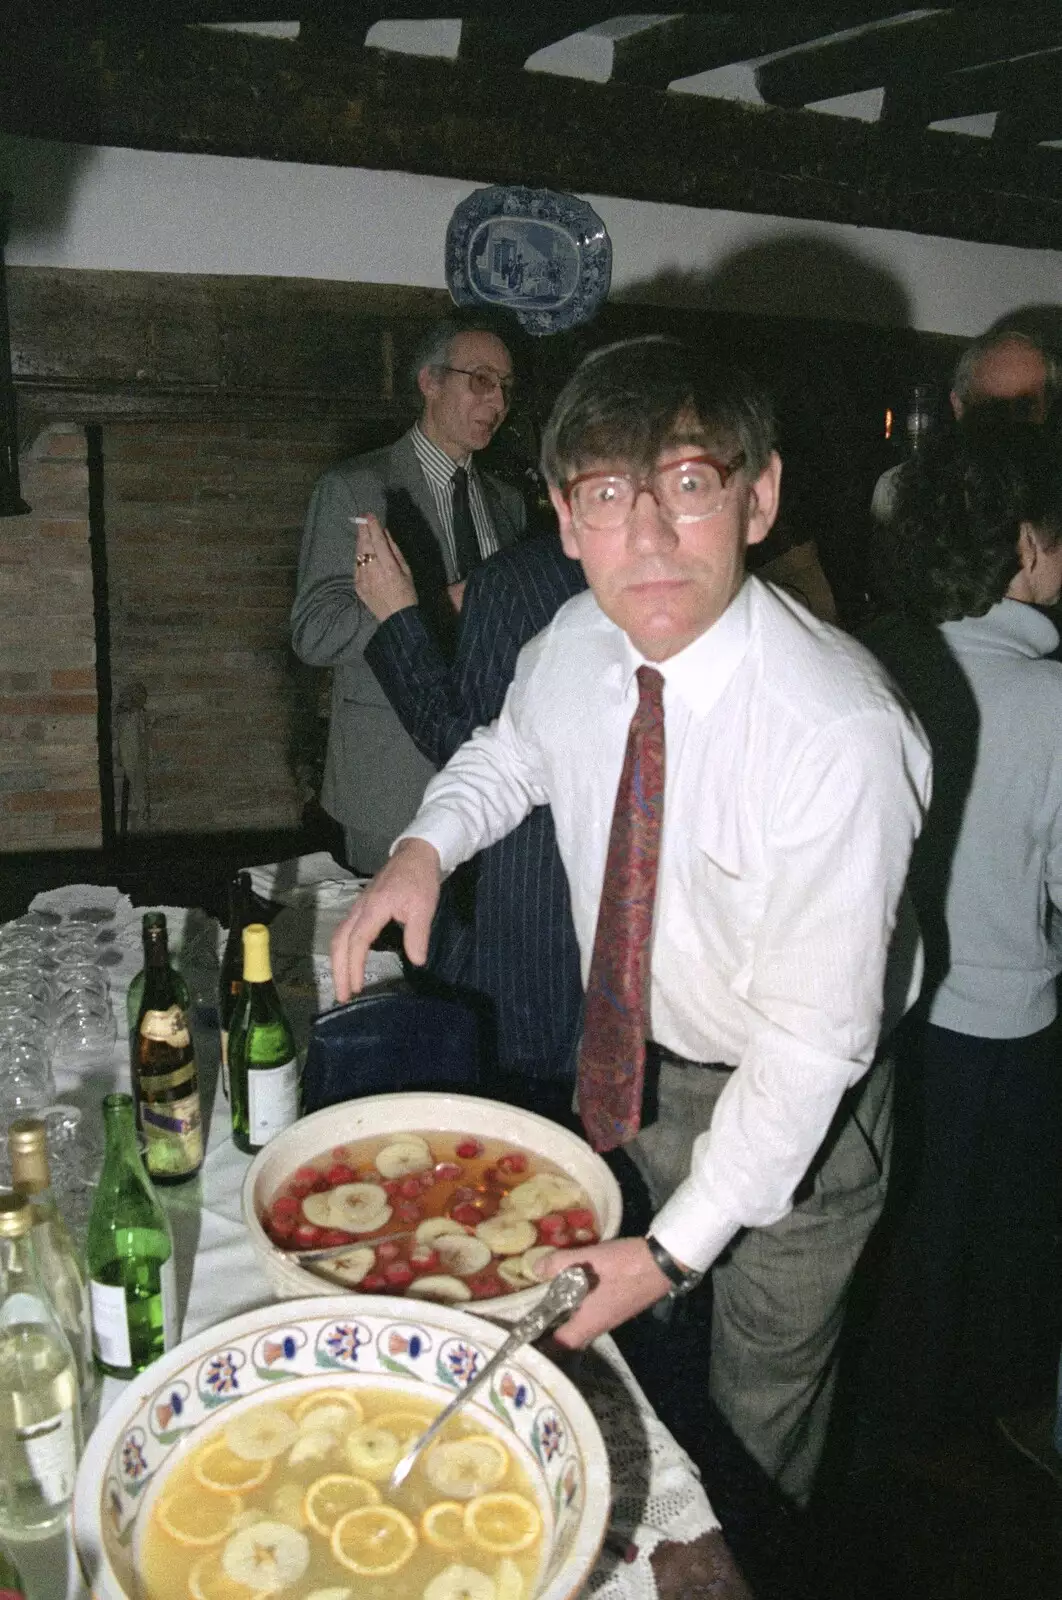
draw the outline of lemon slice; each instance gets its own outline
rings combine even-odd
[[[495,1574],[496,1600],[524,1600],[524,1579],[518,1566],[509,1557],[502,1557]]]
[[[366,1506],[379,1504],[381,1496],[374,1484],[363,1478],[338,1473],[325,1475],[310,1484],[303,1500],[303,1509],[306,1519],[317,1532],[328,1536],[340,1518],[348,1512]]]
[[[272,1470],[272,1459],[253,1461],[239,1455],[231,1450],[224,1438],[214,1441],[198,1454],[193,1463],[193,1475],[203,1487],[221,1494],[232,1494],[256,1488],[265,1482]]]
[[[532,1222],[522,1217],[499,1215],[478,1225],[476,1231],[476,1239],[491,1253],[503,1256],[520,1256],[537,1242],[538,1234]]]
[[[246,1461],[258,1461],[272,1458],[289,1449],[295,1441],[298,1430],[292,1418],[278,1406],[262,1405],[236,1415],[224,1430],[224,1440],[232,1452]]]
[[[438,1409],[430,1410],[426,1408],[422,1411],[411,1408],[402,1408],[380,1413],[373,1419],[374,1425],[394,1434],[400,1443],[404,1447],[425,1432],[438,1414]]]
[[[284,1588],[300,1579],[309,1566],[311,1554],[310,1542],[305,1534],[284,1522],[265,1520],[235,1532],[227,1541],[221,1555],[221,1563],[226,1575],[235,1582],[244,1584],[256,1594],[268,1594]]]
[[[429,1582],[423,1591],[422,1600],[497,1600],[496,1586],[490,1577],[478,1569],[454,1563],[445,1569]]]
[[[190,1485],[160,1499],[155,1512],[160,1527],[182,1546],[190,1548],[211,1546],[219,1543],[229,1535],[237,1518],[244,1508],[239,1495],[212,1496],[203,1494],[200,1487]]]
[[[304,1496],[302,1487],[299,1483],[289,1480],[278,1487],[270,1498],[269,1511],[263,1514],[267,1520],[276,1519],[289,1524],[293,1527],[300,1529],[307,1525],[303,1507]]]
[[[374,1481],[388,1476],[399,1459],[402,1452],[400,1441],[392,1432],[373,1423],[362,1423],[348,1434],[345,1444],[346,1457],[355,1471]]]
[[[216,1553],[212,1553],[199,1559],[190,1569],[187,1592],[190,1600],[249,1600],[250,1593],[245,1585],[236,1583],[227,1576]]]
[[[465,1504],[454,1500],[441,1500],[428,1507],[421,1518],[421,1534],[434,1547],[449,1553],[457,1551],[467,1542],[464,1527]]]
[[[351,1388],[314,1388],[311,1392],[296,1403],[293,1409],[293,1417],[301,1425],[310,1413],[326,1405],[330,1407],[342,1407],[345,1412],[350,1413],[345,1420],[345,1426],[362,1422],[364,1413],[360,1400]],[[323,1426],[332,1427],[334,1422],[330,1419]]]
[[[322,1461],[339,1448],[339,1435],[325,1428],[315,1428],[300,1431],[299,1436],[286,1458],[290,1465],[295,1466],[308,1461]]]
[[[479,1549],[495,1554],[510,1555],[528,1548],[540,1534],[542,1523],[537,1507],[527,1497],[511,1492],[504,1491],[479,1495],[468,1502],[464,1510],[464,1528],[466,1535]]]
[[[379,1505],[362,1507],[348,1512],[340,1518],[333,1528],[330,1541],[332,1552],[337,1561],[358,1575],[370,1577],[391,1575],[399,1570],[409,1561],[418,1543],[417,1530],[409,1517],[391,1506]]]
[[[441,1442],[432,1447],[424,1459],[424,1469],[431,1484],[446,1496],[468,1501],[492,1488],[502,1480],[509,1466],[509,1457],[504,1445],[491,1435],[482,1433],[471,1435],[461,1440]]]

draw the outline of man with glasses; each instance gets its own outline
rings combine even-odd
[[[928,802],[929,758],[924,736],[863,648],[744,570],[745,548],[766,538],[777,509],[781,473],[769,403],[742,378],[667,339],[612,346],[588,358],[559,397],[545,435],[542,458],[566,553],[581,562],[592,592],[572,599],[523,651],[501,717],[471,738],[433,781],[391,859],[332,941],[337,993],[360,988],[368,945],[389,918],[403,922],[408,955],[422,961],[441,877],[517,825],[535,804],[550,804],[569,884],[588,1000],[578,1071],[579,1114],[596,1148],[627,1147],[658,1208],[649,1235],[553,1255],[541,1272],[586,1259],[599,1284],[558,1337],[576,1346],[713,1273],[710,1393],[742,1442],[786,1493],[806,1502],[821,1452],[835,1373],[835,1350],[850,1276],[883,1202],[891,1124],[891,1070],[877,1052],[886,1017],[886,957],[897,943],[888,988],[907,998],[918,952],[893,941],[910,851]]]
[[[350,460],[325,474],[315,486],[305,525],[292,618],[293,646],[306,665],[333,668],[329,735],[321,804],[344,828],[348,864],[356,871],[373,872],[385,862],[391,839],[412,817],[433,769],[405,732],[364,660],[365,648],[377,621],[359,598],[354,579],[375,560],[388,534],[408,564],[420,605],[443,651],[452,651],[456,615],[467,575],[485,556],[516,541],[524,530],[525,510],[519,492],[476,468],[474,458],[490,441],[507,414],[514,383],[513,361],[496,319],[454,316],[436,324],[413,356],[411,374],[421,400],[420,420],[393,445]]]

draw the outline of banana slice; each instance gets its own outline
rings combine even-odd
[[[315,1589],[305,1596],[305,1600],[354,1600],[354,1589],[344,1586],[331,1586],[326,1588]],[[518,1594],[515,1600],[519,1600]]]
[[[354,1233],[377,1232],[389,1219],[392,1211],[386,1191],[380,1185],[363,1183],[341,1184],[331,1191],[330,1222],[326,1225]]]
[[[525,1274],[523,1265],[525,1256],[508,1257],[499,1262],[497,1268],[498,1275],[506,1284],[515,1289],[521,1289],[529,1286],[530,1280]]]
[[[422,1600],[497,1600],[497,1589],[493,1580],[479,1569],[456,1563],[445,1569],[429,1582],[423,1591]]]
[[[314,1226],[323,1227],[332,1227],[332,1191],[323,1191],[308,1195],[302,1201],[301,1205],[304,1218]]]
[[[553,1253],[554,1247],[550,1245],[536,1245],[526,1251],[519,1259],[522,1270],[527,1281],[536,1284],[544,1280],[539,1279],[535,1270],[538,1262],[548,1255]]]
[[[504,1256],[521,1255],[536,1243],[538,1235],[532,1222],[521,1216],[514,1217],[499,1215],[478,1225],[476,1229],[476,1238],[487,1248],[489,1253]]]
[[[324,1428],[316,1429],[300,1429],[300,1435],[287,1456],[288,1463],[293,1466],[309,1460],[323,1460],[338,1448],[339,1440],[336,1434]]]
[[[318,1271],[323,1267],[328,1273],[339,1281],[354,1286],[358,1285],[369,1272],[374,1264],[375,1254],[371,1247],[354,1247],[350,1252],[319,1264]]]
[[[551,1212],[589,1204],[589,1197],[579,1184],[561,1174],[541,1173],[510,1190],[500,1201],[500,1211],[513,1213],[534,1222]]]
[[[471,1299],[471,1290],[460,1278],[448,1275],[440,1274],[420,1277],[415,1280],[416,1298],[451,1303],[463,1302]]]
[[[449,1235],[457,1236],[462,1235],[468,1237],[470,1232],[465,1226],[449,1217],[435,1217],[426,1219],[418,1225],[415,1231],[416,1243],[433,1244],[440,1238]]]
[[[462,1276],[478,1272],[490,1262],[492,1253],[490,1245],[479,1237],[445,1234],[437,1237],[431,1246],[439,1256],[440,1264],[450,1273]]]
[[[300,1433],[328,1431],[341,1438],[351,1428],[363,1420],[360,1409],[356,1412],[342,1404],[323,1400],[319,1404],[311,1407],[302,1413],[299,1419],[299,1427]]]
[[[235,1416],[224,1431],[225,1442],[232,1451],[243,1460],[256,1461],[273,1458],[290,1449],[298,1435],[297,1425],[280,1407],[264,1405]]]
[[[397,1179],[426,1169],[434,1165],[434,1158],[426,1142],[418,1136],[403,1136],[384,1147],[375,1157],[375,1167],[385,1179]]]
[[[270,1510],[272,1517],[299,1529],[305,1527],[306,1521],[303,1509],[304,1492],[301,1485],[294,1482],[287,1482],[276,1490],[270,1500]]]
[[[287,1587],[302,1577],[310,1562],[310,1543],[305,1534],[282,1521],[261,1521],[237,1532],[226,1542],[222,1554],[222,1567],[227,1577],[235,1583],[245,1585],[256,1594],[272,1593]]]
[[[509,1458],[504,1445],[490,1434],[480,1433],[459,1440],[442,1442],[432,1447],[424,1459],[424,1469],[432,1485],[447,1497],[468,1501],[499,1484],[508,1470]]]
[[[355,1472],[373,1481],[388,1477],[392,1469],[398,1461],[402,1452],[401,1441],[390,1430],[382,1428],[373,1423],[364,1423],[352,1430],[345,1440],[345,1451],[348,1459]]]
[[[499,1563],[495,1576],[495,1600],[524,1600],[524,1580],[519,1568],[511,1558],[503,1557]]]

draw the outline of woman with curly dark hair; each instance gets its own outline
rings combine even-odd
[[[1005,406],[985,404],[900,476],[895,518],[885,535],[884,585],[893,610],[870,629],[865,641],[887,665],[923,721],[934,753],[934,802],[912,863],[910,885],[926,943],[927,981],[912,1028],[905,1120],[908,1166],[885,1307],[902,1376],[901,1406],[911,1431],[1041,1400],[1050,1391],[1062,1322],[1057,1235],[1062,1211],[1062,1067],[1055,984],[1062,967],[1062,677],[1058,629],[1046,612],[1062,595],[1062,443],[1055,428],[1026,423]]]

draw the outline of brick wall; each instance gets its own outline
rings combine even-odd
[[[19,462],[23,496],[33,509],[30,516],[0,518],[0,851],[100,846],[101,828],[97,749],[97,705],[85,431],[78,426],[61,424],[47,426]]]
[[[124,772],[130,779],[129,827],[134,831],[160,833],[296,826],[306,794],[297,774],[305,756],[320,675],[298,668],[289,649],[289,620],[303,518],[315,477],[351,448],[338,423],[169,421],[103,426],[103,478],[111,640],[111,684],[123,741],[114,743],[118,804]]]

